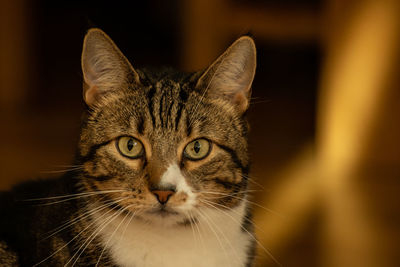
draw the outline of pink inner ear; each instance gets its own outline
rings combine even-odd
[[[86,90],[85,91],[84,95],[84,99],[86,103],[86,104],[90,106],[94,104],[98,96],[98,87],[95,85],[91,85],[93,86],[88,86]]]

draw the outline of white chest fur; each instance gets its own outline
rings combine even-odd
[[[150,225],[138,220],[132,220],[129,226],[125,227],[124,222],[120,223],[123,218],[116,219],[101,231],[100,236],[104,244],[111,253],[112,258],[115,263],[120,266],[133,267],[186,267],[188,266],[199,267],[227,266],[234,267],[244,266],[247,258],[247,249],[251,242],[252,237],[241,229],[242,216],[245,207],[241,206],[236,209],[229,212],[229,216],[212,210],[204,211],[202,218],[207,218],[205,222],[200,217],[197,226],[194,225],[169,227],[165,227],[161,225]]]

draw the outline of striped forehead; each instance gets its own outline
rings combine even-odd
[[[177,131],[180,127],[181,120],[182,118],[183,110],[188,99],[188,92],[184,89],[177,83],[170,80],[164,80],[157,83],[149,89],[146,96],[147,100],[147,109],[153,129],[154,128],[169,129]]]

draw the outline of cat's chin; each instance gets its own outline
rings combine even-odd
[[[145,212],[140,215],[140,218],[150,224],[160,225],[165,226],[176,226],[183,225],[187,219],[184,215],[172,209],[168,208],[160,207],[162,208],[153,209]]]
[[[165,217],[176,216],[180,215],[179,213],[170,209],[162,208],[158,209],[157,209],[149,211],[148,213],[152,214],[159,217]]]

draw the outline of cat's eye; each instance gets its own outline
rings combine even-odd
[[[199,160],[205,158],[209,153],[211,149],[211,145],[209,141],[206,139],[196,139],[187,145],[184,150],[184,155],[187,159],[195,161],[195,160]]]
[[[142,156],[144,152],[144,149],[142,143],[138,140],[132,137],[126,136],[124,136],[117,139],[117,148],[120,153],[124,156],[133,159],[138,158]]]

